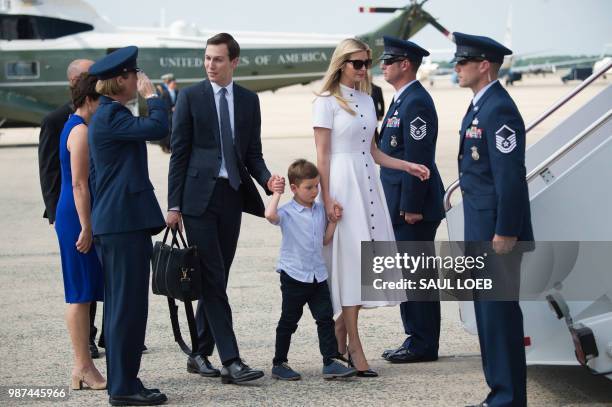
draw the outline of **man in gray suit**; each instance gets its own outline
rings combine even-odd
[[[251,177],[270,195],[272,191],[284,189],[284,179],[277,175],[271,176],[263,159],[260,133],[261,121],[259,100],[256,94],[234,83],[232,77],[239,60],[240,47],[231,35],[222,32],[208,39],[205,54],[205,68],[209,79],[181,90],[176,104],[173,122],[169,176],[167,225],[178,228],[184,223],[189,243],[200,248],[201,263],[204,268],[203,297],[199,302],[196,314],[199,344],[198,356],[188,358],[187,371],[209,377],[221,376],[223,383],[239,383],[263,377],[263,372],[249,367],[242,362],[232,326],[232,315],[226,292],[229,272],[234,257],[240,230],[242,212],[264,217],[264,205]],[[221,372],[213,367],[208,359],[216,344],[223,367]]]

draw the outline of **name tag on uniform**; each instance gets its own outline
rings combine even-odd
[[[387,122],[386,127],[393,128],[398,128],[400,125],[400,118],[396,117],[390,117]]]

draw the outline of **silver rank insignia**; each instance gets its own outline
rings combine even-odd
[[[499,151],[505,154],[512,152],[516,148],[517,144],[516,134],[515,131],[504,124],[501,128],[496,131],[496,146]]]
[[[395,148],[398,144],[397,139],[395,135],[391,136],[391,138],[390,145]]]
[[[472,153],[471,154],[472,159],[476,161],[479,160],[480,156],[478,152],[478,147],[476,146],[472,146],[471,149]]]
[[[410,123],[410,135],[411,135],[413,139],[418,140],[416,141],[423,139],[426,135],[426,130],[427,126],[425,121],[419,117],[417,117],[412,121]]]
[[[397,116],[398,114],[398,110],[395,110],[394,114],[392,115]]]

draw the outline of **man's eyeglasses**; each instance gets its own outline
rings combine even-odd
[[[350,62],[355,70],[360,70],[365,67],[365,69],[369,69],[372,65],[372,59],[368,59],[366,60],[348,60],[345,62]]]
[[[401,58],[397,57],[399,58],[393,58],[385,59],[382,61],[384,65],[389,66],[397,62],[399,62],[407,59],[405,58]]]

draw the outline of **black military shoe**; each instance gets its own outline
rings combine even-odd
[[[405,348],[401,348],[395,352],[388,355],[386,360],[392,363],[414,363],[435,361],[439,358],[437,356],[422,355],[418,355]]]
[[[137,378],[137,380],[141,388],[141,390],[147,393],[161,393],[161,391],[157,388],[146,388],[140,379]]]
[[[381,355],[382,358],[387,359],[389,356],[390,355],[404,348],[401,346],[395,349],[385,349]]]
[[[190,373],[195,373],[199,374],[204,377],[217,377],[220,375],[220,371],[212,366],[212,365],[206,356],[198,355],[194,357],[189,357],[187,363],[187,371]]]
[[[255,380],[264,376],[264,372],[260,370],[253,369],[248,366],[239,359],[228,366],[224,366],[221,371],[221,375],[222,383],[226,384],[231,383],[235,384]]]
[[[126,396],[110,396],[109,403],[114,406],[144,406],[159,405],[163,404],[168,400],[165,394],[158,392],[154,392],[148,389],[143,388],[140,392],[132,395]]]

